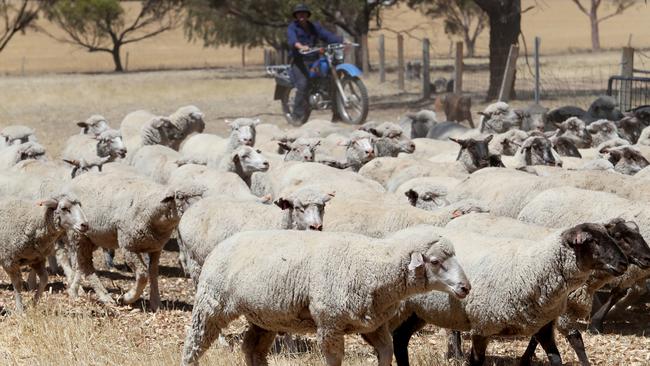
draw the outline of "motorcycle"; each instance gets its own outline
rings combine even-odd
[[[299,126],[307,121],[312,110],[329,110],[333,105],[344,122],[352,124],[362,124],[367,117],[369,104],[367,88],[360,78],[362,73],[354,64],[344,63],[344,51],[346,44],[335,43],[323,47],[313,48],[300,53],[307,55],[318,52],[321,56],[308,67],[308,102],[304,115],[297,119],[292,118],[296,90],[290,76],[291,65],[280,65],[267,67],[267,73],[275,78],[276,84],[274,100],[280,100],[283,113],[290,124]],[[355,47],[359,44],[350,44]]]

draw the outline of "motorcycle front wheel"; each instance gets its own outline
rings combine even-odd
[[[357,77],[353,77],[343,74],[340,77],[341,86],[349,103],[345,104],[341,96],[337,91],[336,98],[336,107],[340,116],[344,122],[351,124],[361,124],[366,121],[369,107],[368,93],[365,85],[362,80]]]
[[[311,113],[311,108],[307,105],[305,109],[305,113],[300,118],[294,119],[293,116],[293,110],[294,106],[295,96],[297,89],[295,88],[285,88],[282,95],[280,99],[283,113],[287,122],[291,125],[296,126],[300,126],[308,120]]]

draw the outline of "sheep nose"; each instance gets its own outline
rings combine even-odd
[[[79,224],[79,230],[80,232],[84,232],[88,231],[89,225],[88,227],[88,223],[84,222],[83,222]]]
[[[321,231],[322,231],[322,224],[314,224],[310,225],[310,230]]]
[[[253,144],[252,139],[247,138],[243,138],[245,139],[242,139],[243,144],[247,146],[253,146]]]
[[[313,157],[311,156],[305,156],[304,159],[306,161],[313,161]]]
[[[122,149],[118,150],[118,155],[123,158],[124,157],[126,156],[127,150],[125,149]]]
[[[264,161],[262,164],[263,166],[267,168],[269,167],[269,163],[268,161]]]

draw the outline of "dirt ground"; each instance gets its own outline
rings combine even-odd
[[[205,70],[92,75],[52,75],[28,77],[7,77],[0,80],[0,128],[10,124],[25,124],[36,129],[39,140],[45,144],[52,159],[57,157],[67,137],[78,132],[74,123],[96,113],[104,114],[115,128],[127,112],[142,108],[167,115],[181,105],[195,104],[205,112],[208,132],[227,133],[223,119],[244,116],[259,116],[263,121],[286,127],[277,102],[272,101],[273,81],[262,76],[261,70],[238,71],[232,70]],[[96,303],[92,290],[77,300],[70,299],[65,292],[64,278],[51,276],[47,294],[38,306],[29,308],[24,317],[10,313],[14,307],[12,287],[3,270],[0,274],[0,365],[173,365],[179,363],[179,354],[191,313],[194,291],[192,284],[182,273],[177,263],[177,252],[167,251],[163,254],[160,283],[165,308],[156,314],[145,311],[148,302],[139,300],[133,307],[107,307]],[[645,336],[650,320],[647,298],[635,310],[606,323],[605,335],[584,334],[588,352],[594,365],[650,365],[650,339]],[[367,82],[373,100],[369,119],[395,121],[406,112],[433,106],[431,101],[417,102],[418,95],[398,92],[394,82],[378,84],[376,75],[368,75]],[[441,355],[446,348],[443,334],[437,329],[430,327],[412,340],[410,350],[415,365],[448,365]],[[243,365],[243,360],[238,345],[238,339],[245,328],[244,322],[238,320],[225,331],[233,346],[213,346],[203,363],[221,365]],[[488,365],[515,365],[527,342],[522,339],[493,341],[488,348]],[[121,265],[121,256],[117,257],[119,271],[105,271],[99,253],[95,262],[104,285],[117,297],[131,286],[134,276]],[[346,365],[370,365],[376,362],[371,350],[356,335],[346,338]],[[298,354],[276,353],[270,362],[275,365],[322,365],[317,351]],[[577,359],[564,339],[557,337],[566,364],[577,365]],[[571,102],[586,107],[591,96],[580,99],[548,101],[548,107]],[[525,106],[531,101],[514,101],[513,106]],[[538,364],[545,364],[542,352],[538,351]],[[482,110],[485,103],[475,103],[474,111]],[[464,350],[469,350],[469,342],[465,340]],[[409,90],[417,90],[416,84],[411,84]],[[328,114],[319,114],[315,117],[327,118]]]

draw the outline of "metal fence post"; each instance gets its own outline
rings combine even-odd
[[[398,57],[398,87],[401,91],[405,89],[404,80],[404,55],[403,36],[399,33],[397,37]]]
[[[535,62],[535,89],[534,94],[535,104],[539,105],[540,101],[540,60],[539,62],[540,53],[541,37],[535,37],[535,51],[534,49],[535,55],[534,54]]]
[[[385,38],[383,34],[382,33],[379,37],[379,66],[380,82],[382,83],[386,81],[385,72]]]
[[[422,42],[423,61],[422,62],[422,99],[428,99],[431,94],[430,67],[430,56],[429,52],[430,46],[430,42],[428,38],[424,38]]]
[[[513,44],[510,48],[508,58],[504,75],[499,95],[499,101],[508,102],[510,98],[513,84],[514,76],[516,69],[516,61],[517,61],[519,46]]]

